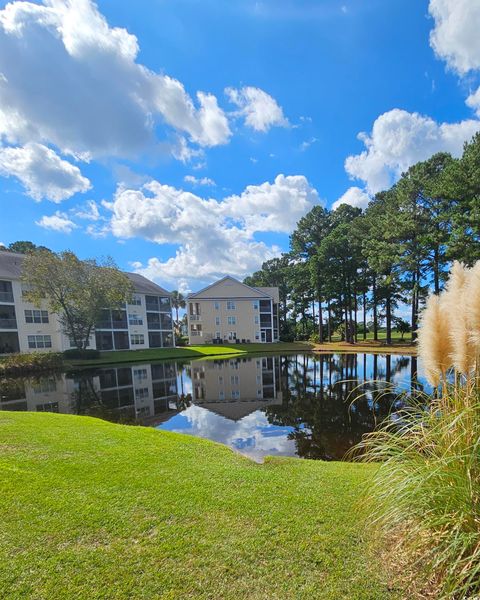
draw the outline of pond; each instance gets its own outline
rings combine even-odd
[[[197,360],[186,362],[162,362],[126,365],[47,376],[38,379],[18,378],[0,381],[0,410],[41,411],[89,415],[116,422],[136,424],[203,437],[222,443],[256,460],[262,460],[265,455],[295,456],[328,460],[342,460],[346,452],[380,421],[396,410],[402,403],[401,392],[409,393],[412,388],[424,390],[425,382],[415,357],[364,354],[272,355],[265,356],[245,356],[223,360]]]

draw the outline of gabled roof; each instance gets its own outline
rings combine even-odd
[[[21,269],[24,257],[24,255],[22,254],[6,251],[0,251],[0,278],[13,279],[19,279],[21,276]]]
[[[124,272],[124,273],[132,283],[136,292],[140,293],[158,295],[171,296],[170,292],[141,275],[136,273]]]
[[[239,281],[231,276],[226,276],[215,282],[194,293],[188,295],[188,300],[195,299],[205,299],[228,298],[242,299],[243,298],[249,299],[253,298],[266,299],[271,299],[272,296],[265,292],[259,289],[251,287]]]
[[[25,255],[23,254],[0,250],[0,278],[15,280],[21,279],[22,270],[22,266]],[[152,282],[140,274],[125,272],[124,273],[132,283],[136,292],[146,294],[163,295],[170,296],[170,293],[160,286]]]

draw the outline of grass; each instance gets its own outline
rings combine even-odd
[[[247,344],[217,345],[203,345],[169,348],[160,348],[141,350],[109,351],[101,353],[99,359],[83,360],[74,360],[68,361],[70,366],[94,366],[102,364],[110,364],[138,362],[160,360],[193,359],[211,356],[224,357],[249,353],[292,352],[304,352],[312,350],[313,345],[307,342],[300,342],[288,343],[280,342],[272,344],[253,343]]]
[[[391,423],[366,436],[361,448],[364,452],[362,459],[380,464],[368,488],[366,503],[371,515],[371,522],[379,527],[388,539],[398,537],[398,546],[409,559],[412,581],[421,570],[431,582],[429,591],[435,593],[435,598],[478,598],[480,591],[480,401],[477,384],[469,382],[464,385],[444,385],[442,398],[435,400],[425,398],[425,404],[409,407],[398,413],[402,426]]]
[[[116,425],[86,417],[63,415],[2,412],[0,418],[0,597],[12,599],[137,599],[308,600],[313,599],[386,600],[403,597],[389,588],[380,562],[365,539],[356,501],[359,491],[375,470],[376,466],[276,458],[259,465],[207,440],[145,428]]]

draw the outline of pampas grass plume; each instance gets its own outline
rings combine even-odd
[[[445,378],[446,372],[452,363],[452,356],[453,350],[451,340],[449,333],[449,321],[447,307],[439,296],[433,295],[428,298],[426,307],[421,317],[418,341],[419,352],[424,368],[426,377],[430,384],[436,387],[440,384],[441,379]]]
[[[452,268],[446,290],[442,296],[442,302],[445,307],[445,314],[449,314],[449,334],[452,347],[451,355],[453,365],[458,372],[464,375],[469,375],[474,365],[476,353],[475,348],[472,342],[471,335],[467,318],[467,308],[466,304],[467,292],[471,275],[471,271],[463,266],[460,262],[455,261]]]
[[[471,343],[475,346],[477,354],[480,350],[480,262],[477,262],[474,267],[470,270],[465,290],[465,302],[466,314],[470,338]]]

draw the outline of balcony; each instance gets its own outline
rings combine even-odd
[[[15,318],[0,318],[0,329],[17,329],[17,322]]]

